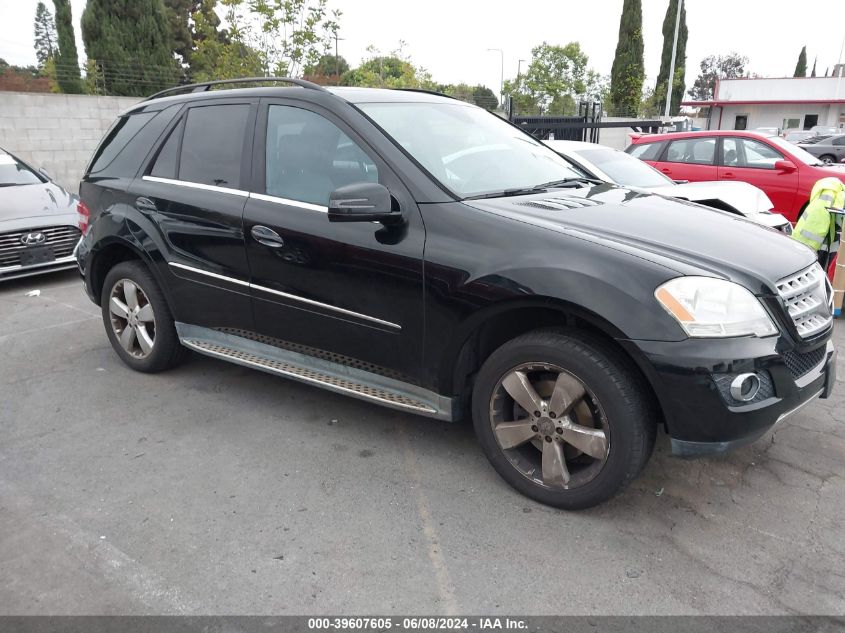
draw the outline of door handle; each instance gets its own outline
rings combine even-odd
[[[273,248],[280,248],[284,246],[284,242],[281,236],[270,228],[260,225],[254,225],[250,231],[253,238],[260,244]]]
[[[135,204],[136,208],[141,211],[156,212],[157,208],[155,202],[146,197],[137,197]]]
[[[731,172],[726,172],[722,174],[722,178],[727,179],[734,179],[735,177],[735,175]]]
[[[662,173],[666,174],[670,174],[671,173],[671,169],[665,168],[663,168],[661,169]]]

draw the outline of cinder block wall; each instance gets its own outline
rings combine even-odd
[[[16,155],[36,168],[43,167],[55,181],[70,191],[76,192],[84,169],[99,141],[120,112],[140,100],[134,97],[121,97],[32,93],[0,92],[0,147]]]

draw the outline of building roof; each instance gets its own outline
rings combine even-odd
[[[690,106],[756,105],[779,104],[814,104],[845,103],[845,80],[837,76],[827,77],[746,78],[724,79],[717,81],[714,98],[709,101],[700,102],[694,101],[684,101],[681,105]]]

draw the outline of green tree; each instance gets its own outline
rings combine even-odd
[[[670,0],[663,24],[663,45],[660,70],[658,75],[656,87],[652,95],[653,105],[651,109],[658,113],[664,113],[668,78],[674,40],[676,20],[679,0]],[[686,23],[686,9],[682,7],[678,32],[678,37],[674,75],[672,83],[672,93],[670,109],[670,115],[675,116],[680,112],[680,103],[686,90],[685,80],[686,47],[688,36],[688,31]]]
[[[193,41],[190,18],[196,7],[197,3],[193,0],[164,0],[165,11],[170,32],[170,40],[173,52],[180,57],[183,63],[189,64],[193,46]]]
[[[579,42],[571,42],[564,46],[551,45],[545,42],[532,49],[532,58],[527,70],[515,79],[506,81],[502,93],[511,98],[513,111],[522,114],[567,115],[574,114],[577,108],[576,100],[585,99],[600,100],[603,92],[601,77],[595,71],[588,68],[589,57],[582,51]]]
[[[498,99],[493,91],[489,87],[481,85],[472,86],[465,83],[457,84],[439,84],[432,88],[436,91],[489,110],[494,110],[498,107],[499,103]]]
[[[617,116],[636,116],[640,105],[644,78],[642,18],[642,7],[641,0],[624,0],[619,29],[617,48],[611,72],[610,96],[610,113]]]
[[[328,51],[332,38],[337,35],[341,13],[336,10],[330,12],[327,7],[327,0],[249,0],[248,5],[250,10],[259,20],[263,35],[256,45],[262,50],[268,66],[266,70],[280,76],[298,76],[304,68],[317,64],[321,56]]]
[[[178,77],[178,67],[173,55],[166,13],[163,0],[88,0],[81,21],[83,40],[88,58],[96,61],[102,74],[106,94],[137,96],[147,95],[174,84]]]
[[[82,84],[72,18],[70,0],[53,0],[54,4],[58,46],[58,53],[55,57],[56,79],[62,92],[75,94],[82,92]]]
[[[816,77],[817,75],[817,56],[814,60],[814,63],[811,74],[811,77]]]
[[[36,10],[34,25],[34,32],[35,36],[34,45],[39,66],[44,66],[47,61],[54,58],[57,50],[57,37],[55,25],[52,15],[43,2],[38,2]]]
[[[218,29],[219,20],[214,12],[207,10],[215,4],[215,0],[204,0],[192,16],[195,32],[194,39],[195,47],[191,56],[191,67],[192,79],[199,82],[220,79],[229,79],[262,75],[266,66],[266,60],[262,52],[250,46],[251,32],[250,26],[240,13],[241,0],[222,0],[221,4],[226,8],[225,17],[230,29],[223,36]]]
[[[472,102],[478,106],[490,110],[495,110],[499,105],[499,101],[492,89],[486,86],[478,85],[473,88],[472,95]]]
[[[314,76],[340,76],[350,70],[350,66],[343,56],[336,56],[332,54],[322,54],[316,63],[308,65],[304,69],[304,74]]]
[[[430,74],[423,68],[415,66],[408,58],[402,57],[401,47],[405,44],[400,42],[400,48],[389,55],[381,55],[379,51],[370,45],[367,50],[371,57],[358,67],[343,74],[340,79],[340,85],[350,86],[396,88],[411,88],[436,89],[437,85],[432,80]]]
[[[745,72],[745,67],[748,63],[748,58],[734,52],[727,55],[708,56],[700,62],[700,73],[689,92],[694,101],[711,101],[714,97],[716,81],[722,78],[733,78],[742,77]]]
[[[798,59],[794,73],[794,77],[807,77],[807,58],[806,45],[801,50]]]

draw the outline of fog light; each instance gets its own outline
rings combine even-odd
[[[754,373],[747,373],[736,376],[730,384],[730,394],[736,401],[747,402],[753,400],[757,394],[761,385],[759,377]]]

